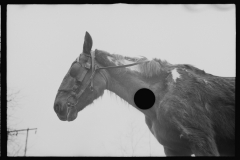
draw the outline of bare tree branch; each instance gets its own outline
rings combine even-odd
[[[15,117],[14,113],[15,113],[17,109],[21,109],[19,106],[19,95],[20,91],[21,90],[12,92],[9,88],[8,92],[10,93],[7,96],[7,131],[14,130],[14,126],[18,126],[17,125],[22,122],[21,121],[19,118]],[[21,133],[9,133],[8,131],[7,138],[7,155],[10,156],[17,156],[20,152],[22,147],[20,144],[20,142],[16,136],[19,135],[21,135]]]

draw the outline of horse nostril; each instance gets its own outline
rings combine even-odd
[[[61,104],[60,103],[56,103],[54,106],[54,109],[57,114],[59,112],[61,108]]]

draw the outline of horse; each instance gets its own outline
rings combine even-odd
[[[72,64],[69,70],[65,76],[58,90],[54,104],[54,110],[61,121],[72,121],[76,119],[79,112],[89,105],[95,100],[102,96],[105,90],[113,92],[145,115],[145,121],[149,129],[161,145],[163,145],[166,156],[190,156],[193,154],[196,156],[235,156],[235,77],[221,77],[209,74],[189,64],[170,64],[169,62],[156,58],[149,60],[145,57],[129,57],[116,54],[111,54],[102,50],[92,50],[93,39],[88,32],[86,32],[82,52]],[[154,93],[155,99],[153,106],[146,109],[139,108],[134,101],[134,96],[139,89],[147,89]],[[149,101],[146,96],[145,101]]]

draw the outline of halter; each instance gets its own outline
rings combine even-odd
[[[79,63],[79,59],[80,55],[77,59],[75,63],[78,63],[83,67],[85,68],[84,72],[79,76],[81,77],[76,77],[77,83],[73,87],[71,91],[72,91],[72,93],[67,99],[67,103],[68,107],[73,107],[77,105],[78,101],[78,100],[83,93],[91,82],[91,85],[89,86],[91,91],[93,91],[93,78],[97,70],[104,69],[121,68],[137,65],[143,63],[148,62],[149,61],[138,62],[126,65],[117,66],[99,67],[95,61],[95,53],[97,50],[93,51],[95,52],[91,52],[91,56],[85,53],[82,53],[86,56],[89,57],[87,62],[85,65],[80,63]],[[92,70],[92,74],[86,84],[80,89],[81,85],[80,83],[83,81],[87,73],[90,69],[91,68]],[[77,100],[75,104],[70,102],[69,100],[72,96],[73,97]],[[106,79],[102,72],[100,72],[104,79]],[[79,90],[78,92],[76,91]]]

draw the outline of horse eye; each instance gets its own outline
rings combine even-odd
[[[76,63],[72,65],[71,69],[69,75],[70,73],[70,76],[74,78],[77,77],[78,74],[81,67],[82,66],[78,63]]]

